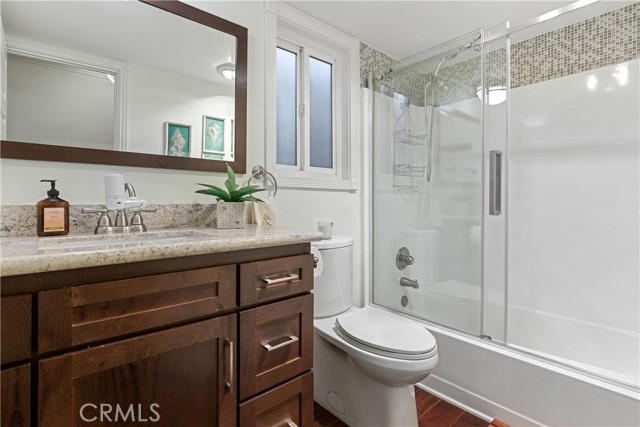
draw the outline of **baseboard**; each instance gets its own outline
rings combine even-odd
[[[416,384],[416,386],[486,421],[490,423],[496,418],[501,420],[512,426],[543,426],[543,425],[521,414],[458,386],[435,375],[433,373],[421,383]]]

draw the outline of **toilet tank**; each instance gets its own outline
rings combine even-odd
[[[314,272],[314,317],[327,317],[334,316],[347,310],[352,306],[353,275],[353,238],[348,236],[334,236],[333,238],[311,243],[313,252],[320,255],[318,265]]]

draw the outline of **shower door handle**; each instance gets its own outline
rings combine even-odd
[[[491,150],[490,153],[489,190],[489,214],[494,216],[501,215],[501,189],[502,155],[501,151],[495,150]]]

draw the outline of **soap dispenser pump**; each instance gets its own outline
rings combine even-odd
[[[41,182],[49,182],[51,185],[51,189],[47,191],[47,198],[37,203],[37,235],[41,237],[47,236],[66,235],[69,233],[69,203],[58,197],[59,192],[55,187],[56,180],[41,180]]]

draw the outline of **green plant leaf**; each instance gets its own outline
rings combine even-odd
[[[227,201],[231,201],[230,195],[224,190],[218,187],[205,184],[198,184],[208,187],[207,189],[202,189],[194,191],[197,193],[209,195],[216,197],[219,200]]]
[[[235,172],[233,170],[228,164],[226,164],[227,168],[227,172],[228,178],[225,182],[225,186],[229,192],[230,193],[237,188]]]
[[[231,199],[234,201],[246,201],[250,200],[249,195],[260,191],[264,191],[265,189],[254,186],[248,186],[235,190],[230,193]]]
[[[208,188],[206,189],[197,190],[196,193],[204,194],[213,196],[220,200],[227,202],[236,202],[253,201],[262,202],[264,201],[251,195],[258,192],[267,190],[254,185],[246,185],[239,188],[239,187],[236,181],[236,176],[231,167],[227,163],[227,171],[228,177],[224,184],[224,188],[212,185],[199,183],[197,184]]]

